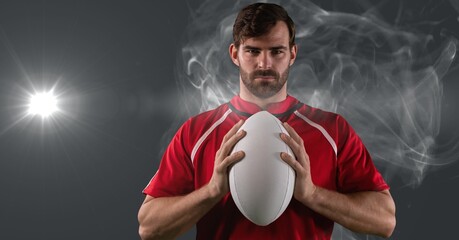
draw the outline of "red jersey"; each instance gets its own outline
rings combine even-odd
[[[310,158],[311,176],[314,184],[323,188],[344,193],[363,191],[381,191],[389,188],[375,167],[368,152],[360,139],[347,122],[339,115],[308,106],[289,96],[283,101],[269,105],[266,110],[279,118],[280,122],[288,122],[302,138],[304,142],[305,149]],[[202,113],[186,121],[177,132],[165,152],[157,172],[142,193],[157,197],[163,197],[185,195],[203,186],[209,182],[213,172],[215,155],[220,146],[224,136],[240,119],[246,119],[262,109],[255,104],[242,100],[239,96],[235,96],[229,103],[224,104],[213,110]],[[333,230],[334,222],[316,213],[293,198],[284,213],[272,223],[266,226],[259,226],[246,219],[238,209],[229,193],[197,223],[197,239],[330,239]]]

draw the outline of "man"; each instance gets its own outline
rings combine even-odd
[[[197,224],[197,239],[330,239],[334,221],[354,231],[387,237],[391,235],[395,226],[395,207],[387,185],[373,165],[371,158],[358,136],[341,116],[308,106],[288,95],[286,83],[290,66],[295,62],[297,47],[294,42],[295,30],[293,22],[283,8],[275,4],[255,3],[241,10],[236,19],[233,29],[234,42],[228,47],[231,58],[240,71],[240,93],[228,103],[189,119],[178,131],[165,152],[158,171],[145,189],[146,198],[139,211],[140,234],[143,239],[173,239]],[[244,152],[231,153],[232,148],[247,133],[238,130],[246,118],[261,110],[268,110],[282,121],[290,136],[284,135],[280,136],[292,149],[294,156],[282,153],[280,157],[296,171],[294,196],[284,213],[275,221],[267,226],[258,226],[247,220],[237,208],[229,193],[228,175],[229,165],[244,160]]]

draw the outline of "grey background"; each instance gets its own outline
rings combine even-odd
[[[137,239],[137,211],[144,197],[140,192],[157,169],[161,152],[175,128],[170,125],[180,113],[179,93],[175,84],[177,58],[184,40],[183,33],[200,2],[145,1],[0,1],[0,239]],[[397,226],[392,239],[457,239],[457,216],[459,212],[459,164],[454,162],[448,165],[431,169],[421,185],[415,188],[403,186],[395,181],[390,183],[397,206]],[[441,132],[436,141],[441,142],[457,141],[459,74],[456,61],[443,80],[444,88]],[[457,21],[458,14],[449,1],[401,1],[405,9],[413,9],[413,15],[422,10],[417,21],[438,21],[440,28],[446,29],[457,37],[459,33]],[[62,100],[61,106],[67,113],[57,115],[54,121],[43,121],[39,118],[21,118],[27,103],[27,92],[50,88],[54,85]],[[369,1],[314,1],[325,9],[356,12],[376,4]],[[389,23],[401,5],[399,1],[386,1],[387,6],[382,14]],[[191,232],[183,238],[193,237]]]

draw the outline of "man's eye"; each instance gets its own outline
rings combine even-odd
[[[278,55],[284,52],[281,50],[273,50],[272,53],[274,55]]]
[[[251,55],[256,55],[260,54],[260,50],[256,49],[246,49],[245,52]]]

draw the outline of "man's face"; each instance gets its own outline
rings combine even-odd
[[[249,38],[242,41],[238,49],[233,45],[230,47],[231,55],[235,64],[239,66],[240,72],[240,77],[244,87],[252,94],[259,98],[265,99],[273,96],[283,89],[288,77],[289,69],[296,56],[296,46],[289,47],[289,32],[287,26],[283,21],[278,21],[268,33],[262,36],[258,37]]]

